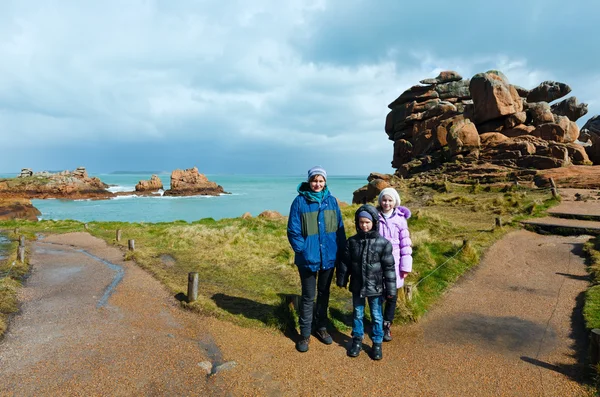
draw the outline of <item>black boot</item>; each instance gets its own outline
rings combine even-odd
[[[380,343],[375,343],[373,344],[372,355],[372,359],[375,360],[381,360],[383,356],[382,355],[382,344]]]
[[[357,338],[353,338],[352,344],[347,354],[351,357],[358,357],[362,349],[362,340]]]
[[[296,349],[300,352],[307,352],[309,348],[309,343],[310,337],[300,337],[300,338],[296,343]]]
[[[385,342],[388,342],[392,340],[391,329],[391,322],[387,322],[386,320],[383,325],[383,330],[384,334],[383,339]]]

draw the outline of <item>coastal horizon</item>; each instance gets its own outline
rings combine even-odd
[[[174,170],[178,169],[182,170],[192,168],[194,166],[186,168],[175,168],[172,170],[153,171],[143,170],[125,170],[103,171],[100,172],[86,169],[90,176],[109,175],[150,175],[154,174],[159,175],[170,175]],[[306,175],[301,173],[254,173],[224,172],[217,172],[205,173],[198,167],[199,172],[207,176],[261,176],[294,177],[306,177]],[[18,171],[0,171],[0,177],[13,177],[20,174],[21,170],[27,168],[23,168]],[[65,171],[72,171],[67,169],[56,170],[44,169],[34,169],[30,168],[34,173],[39,172],[57,173]],[[340,173],[331,173],[332,176],[349,177],[362,177],[363,174],[355,173],[350,173],[346,174]],[[390,174],[390,172],[382,172],[375,171],[364,174],[364,178],[369,177],[369,174],[374,172],[384,174]]]
[[[70,219],[83,222],[102,221],[145,222],[153,223],[179,221],[193,222],[202,219],[211,218],[215,220],[239,217],[246,213],[256,216],[265,211],[276,211],[284,216],[288,215],[290,206],[297,193],[297,186],[306,179],[306,175],[205,174],[210,180],[222,186],[225,192],[230,193],[213,196],[162,196],[162,191],[152,195],[138,196],[134,194],[136,184],[141,180],[149,179],[150,173],[89,173],[109,186],[108,191],[122,195],[107,199],[31,199],[32,205],[42,212],[38,220],[61,220]],[[328,185],[333,195],[339,200],[351,204],[354,191],[367,184],[367,175],[329,175]],[[157,174],[164,185],[163,191],[170,188],[170,173]],[[0,173],[1,177],[10,175]]]

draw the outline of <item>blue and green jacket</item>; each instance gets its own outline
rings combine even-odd
[[[295,253],[295,264],[299,267],[307,268],[314,272],[333,268],[342,256],[346,240],[342,216],[336,198],[332,196],[326,186],[321,197],[311,191],[308,182],[303,182],[298,187],[298,195],[292,203],[288,220],[287,235],[291,246]]]

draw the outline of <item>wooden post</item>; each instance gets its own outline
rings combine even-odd
[[[406,300],[408,301],[412,301],[413,297],[414,286],[413,283],[406,283],[404,288],[405,290]]]
[[[87,230],[88,230],[88,225],[86,222],[84,225],[84,229]]]
[[[121,237],[122,233],[121,229],[117,229],[116,234],[116,241],[121,241]]]
[[[552,188],[557,188],[557,187],[553,178],[551,176],[549,179],[550,184]]]
[[[134,251],[135,249],[135,241],[133,239],[129,239],[128,242],[128,247],[130,251]]]
[[[22,263],[26,262],[25,261],[25,247],[23,246],[19,246],[18,248],[17,255],[17,259]]]
[[[495,226],[498,227],[502,227],[501,217],[500,219],[500,217],[496,217],[495,220]]]
[[[552,187],[551,190],[553,198],[559,198],[560,196],[556,187]]]
[[[192,302],[198,299],[198,273],[196,272],[191,272],[189,273],[188,274],[188,291],[187,298],[188,302]]]
[[[18,227],[14,229],[14,234],[19,234],[19,230],[20,231]]]
[[[24,247],[25,243],[25,237],[24,235],[20,235],[19,240],[19,245],[20,247]]]
[[[289,307],[287,308],[298,310],[299,308],[299,297],[298,295],[288,294],[290,295],[286,295],[286,305]]]
[[[590,337],[590,364],[594,366],[600,362],[600,329],[596,328],[591,330]]]

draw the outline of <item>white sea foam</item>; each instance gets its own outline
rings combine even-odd
[[[135,186],[129,186],[118,185],[114,186],[110,186],[109,188],[107,188],[108,191],[113,193],[120,192],[128,192],[133,191],[135,190]]]
[[[122,195],[111,198],[113,200],[121,200],[135,198],[139,198],[140,196],[135,195],[131,194],[133,195]]]

